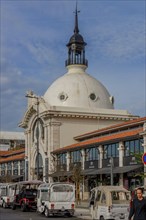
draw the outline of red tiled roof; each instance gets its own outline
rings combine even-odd
[[[11,161],[19,160],[23,160],[25,156],[24,152],[23,154],[15,155],[5,158],[0,158],[0,163],[3,163]]]
[[[115,130],[123,128],[121,127],[126,127],[130,126],[128,127],[134,126],[134,124],[139,125],[139,123],[146,122],[146,117],[141,117],[143,118],[140,118],[128,121],[118,124],[103,128],[98,130],[94,130],[94,131],[83,134],[75,137],[76,140],[84,138],[85,136],[87,137],[91,135],[91,136],[95,134],[95,135],[101,133],[108,132],[110,130]]]
[[[0,149],[0,156],[4,155],[9,151],[1,151]]]
[[[25,152],[25,148],[20,148],[22,149],[16,149],[18,150],[13,149],[15,150],[4,151],[0,151],[0,156],[5,156],[14,155]]]
[[[142,127],[137,129],[132,130],[128,130],[121,132],[117,133],[104,136],[102,136],[92,139],[90,139],[86,141],[84,141],[74,144],[58,149],[52,152],[55,153],[63,152],[76,148],[82,148],[88,145],[96,143],[104,143],[114,140],[115,142],[119,140],[119,139],[121,140],[125,138],[134,136],[139,135],[139,133],[143,131],[143,128]]]

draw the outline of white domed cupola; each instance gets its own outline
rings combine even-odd
[[[85,48],[86,44],[83,38],[79,33],[78,22],[78,12],[76,6],[75,17],[75,22],[74,33],[70,39],[67,45],[68,49],[68,58],[66,62],[67,73],[62,76],[55,81],[48,89],[44,95],[45,101],[51,106],[60,106],[87,109],[92,112],[94,108],[112,109],[114,108],[113,103],[113,99],[110,95],[106,88],[97,80],[90,75],[85,72],[88,65],[87,59],[86,61],[85,56]]]

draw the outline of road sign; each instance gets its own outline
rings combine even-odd
[[[146,166],[146,154],[145,152],[142,156],[142,161]]]

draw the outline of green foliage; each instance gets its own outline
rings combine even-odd
[[[76,198],[78,204],[80,201],[80,183],[82,182],[83,178],[81,171],[83,171],[81,169],[81,165],[79,164],[75,164],[72,168],[72,177],[71,178],[74,183],[75,183],[76,189]]]
[[[77,164],[73,167],[72,172],[72,179],[76,184],[77,182],[80,183],[81,182],[83,178],[81,174],[81,166],[78,164]]]
[[[131,151],[131,153],[135,158],[138,163],[142,163],[142,157],[143,153],[132,153]],[[139,173],[135,174],[135,177],[141,177],[142,179],[146,178],[146,173],[142,172],[143,173]]]
[[[6,183],[13,182],[12,176],[7,174],[8,175],[2,176],[0,176],[0,182],[2,183]]]

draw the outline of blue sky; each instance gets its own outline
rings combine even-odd
[[[0,54],[1,60],[0,81],[1,89],[0,106],[1,104],[0,120],[1,130],[6,131],[22,131],[18,126],[26,110],[27,100],[25,97],[26,91],[33,90],[36,95],[43,96],[47,89],[54,80],[66,73],[65,62],[67,58],[67,50],[66,45],[73,33],[74,25],[74,13],[76,2],[75,0],[18,0],[1,0],[1,39],[0,43],[1,49]],[[145,94],[146,90],[145,51],[145,20],[146,16],[145,11],[145,0],[78,0],[79,18],[79,27],[80,33],[84,38],[87,43],[86,50],[86,57],[89,61],[87,72],[101,82],[115,99],[115,109],[126,109],[133,114],[138,115],[142,117],[146,115],[146,98]]]

